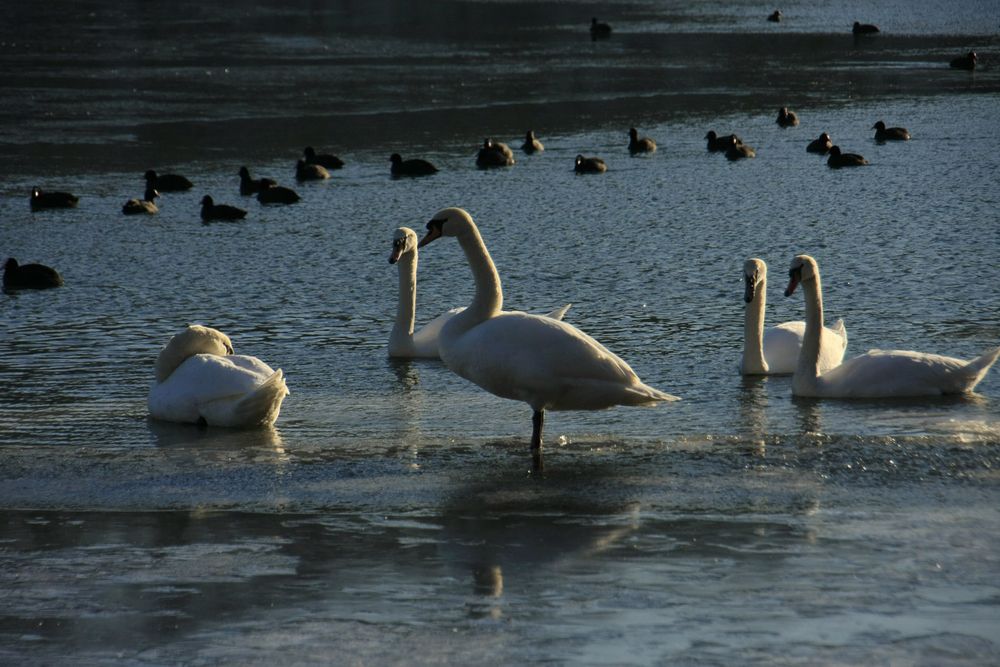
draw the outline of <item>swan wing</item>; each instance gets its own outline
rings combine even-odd
[[[627,363],[584,332],[564,322],[543,316],[517,312],[504,312],[475,326],[453,339],[445,333],[446,344],[442,345],[442,358],[451,370],[498,396],[527,402],[535,409],[599,409],[618,404],[640,404],[675,398],[643,384]]]
[[[805,330],[805,323],[801,321],[786,322],[766,328],[764,332],[762,341],[764,357],[768,366],[768,374],[789,374],[794,373]]]
[[[555,309],[546,314],[545,313],[545,317],[558,320],[563,320],[566,314],[570,308],[572,304],[568,303],[563,306]]]
[[[175,369],[165,381],[155,384],[151,389],[148,400],[149,413],[155,418],[169,421],[194,423],[203,419],[210,424],[229,426],[222,416],[227,407],[232,408],[276,373],[267,364],[257,358],[243,355],[229,355],[197,354],[188,358]]]
[[[414,332],[412,338],[413,349],[410,354],[398,356],[408,356],[424,358],[436,358],[440,355],[438,350],[440,333],[446,323],[457,314],[465,310],[465,307],[458,307],[450,310],[436,317]]]
[[[822,395],[845,397],[908,397],[963,393],[971,390],[982,377],[1000,352],[995,350],[971,362],[941,355],[911,351],[874,349],[851,359],[818,377]],[[987,358],[992,354],[992,361]]]
[[[416,331],[412,337],[412,349],[406,355],[400,354],[398,356],[424,357],[439,358],[439,337],[444,326],[452,317],[465,310],[465,307],[458,307],[450,310],[435,318]],[[566,304],[563,306],[555,309],[544,315],[546,317],[559,320],[563,319],[572,304]]]
[[[764,355],[770,374],[791,374],[795,372],[799,353],[805,335],[805,321],[793,321],[779,324],[765,330],[763,340]],[[820,344],[819,369],[821,373],[832,369],[841,364],[846,350],[847,340],[846,329],[842,320],[838,320],[832,327],[824,327]]]

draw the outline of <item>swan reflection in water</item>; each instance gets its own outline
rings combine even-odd
[[[224,455],[227,460],[243,460],[258,463],[269,461],[283,470],[292,460],[285,448],[281,434],[273,427],[253,429],[237,429],[217,428],[169,422],[148,418],[146,422],[155,444],[169,458],[201,458],[209,454]]]

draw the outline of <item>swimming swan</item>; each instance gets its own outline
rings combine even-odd
[[[283,399],[289,393],[280,370],[275,371],[256,357],[235,354],[230,339],[217,329],[192,324],[184,331],[172,337],[159,354],[155,369],[156,377],[148,398],[149,413],[153,418],[168,421],[243,428],[269,426],[277,419]]]
[[[399,358],[439,358],[438,343],[440,331],[444,324],[456,314],[464,310],[465,306],[452,309],[438,316],[415,332],[416,280],[418,258],[417,235],[411,228],[401,227],[394,232],[392,249],[389,259],[390,264],[399,264],[399,295],[396,319],[390,334],[388,349],[389,356]],[[570,303],[545,315],[561,320],[570,307]]]
[[[747,375],[792,374],[795,370],[805,330],[805,321],[784,322],[764,329],[767,276],[767,268],[763,259],[751,258],[744,263],[745,290],[744,297],[746,304],[744,328],[744,346],[740,373]],[[843,320],[838,320],[833,327],[824,327],[821,339],[820,372],[827,370],[841,364],[847,345],[847,335]]]
[[[981,381],[1000,354],[1000,346],[971,361],[967,361],[935,354],[896,350],[873,350],[853,358],[822,374],[818,369],[820,327],[823,320],[822,292],[819,270],[816,261],[808,255],[797,255],[792,262],[786,296],[791,296],[797,285],[802,284],[806,308],[806,330],[802,349],[792,383],[793,394],[800,396],[843,398],[872,398],[929,396],[969,393]]]
[[[447,208],[438,212],[427,225],[427,233],[419,244],[420,248],[442,236],[456,237],[465,254],[475,281],[475,296],[467,309],[451,318],[440,331],[439,346],[441,358],[450,370],[495,395],[528,403],[533,409],[531,447],[539,468],[545,410],[596,410],[618,405],[643,405],[679,399],[642,383],[628,364],[591,337],[569,324],[551,318],[520,312],[504,312],[501,282],[495,266],[471,216],[461,208]]]

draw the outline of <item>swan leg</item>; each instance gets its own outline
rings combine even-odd
[[[542,441],[541,436],[544,419],[544,413],[541,409],[533,412],[532,420],[533,428],[531,443],[531,448],[533,464],[533,471],[540,472],[544,470],[542,454]]]
[[[533,428],[531,443],[532,452],[541,450],[542,442],[541,436],[544,420],[544,413],[541,409],[533,412],[532,420]]]

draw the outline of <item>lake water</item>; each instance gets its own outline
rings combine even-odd
[[[993,369],[971,397],[898,401],[816,401],[791,398],[789,378],[741,379],[743,260],[758,255],[771,267],[767,321],[802,319],[802,298],[781,296],[792,255],[807,251],[821,263],[828,319],[845,318],[850,355],[883,346],[971,358],[1000,343],[1000,7],[991,2],[800,3],[781,7],[786,21],[770,24],[760,3],[296,2],[158,5],[94,1],[15,7],[0,29],[0,256],[53,265],[67,281],[61,290],[0,294],[0,660],[10,664],[173,664],[976,665],[1000,663],[1000,369]],[[548,414],[544,474],[530,471],[528,406],[490,396],[433,361],[398,362],[384,353],[396,303],[397,273],[386,261],[396,226],[419,230],[444,206],[463,206],[475,217],[503,280],[506,307],[542,312],[572,302],[567,318],[627,360],[645,381],[684,400],[655,408]],[[245,432],[151,422],[145,404],[156,354],[168,338],[192,321],[229,333],[237,350],[284,369],[290,392],[274,430]],[[456,242],[444,238],[420,254],[418,323],[470,300],[472,279]],[[146,168],[186,174],[195,189],[161,196],[156,218],[125,218],[120,205],[141,193]],[[474,153],[486,135],[517,145],[530,127],[547,150],[500,171],[477,171]],[[297,188],[302,203],[267,208],[237,194],[239,166]],[[325,183],[294,184],[294,162],[309,143],[348,162]],[[804,147],[821,132],[872,162],[861,170],[832,170]],[[708,129],[738,133],[759,153],[737,164],[704,150]],[[429,179],[390,180],[388,154],[430,158],[442,171]],[[202,225],[198,205],[203,194],[250,210],[243,223]],[[77,209],[31,213],[27,196],[34,185],[79,194]],[[911,130],[909,143],[878,145],[870,128],[878,119]],[[630,159],[625,146],[630,125],[659,142],[654,155]],[[575,176],[571,167],[578,152],[607,160],[604,176]],[[592,43],[586,27],[593,14],[615,26],[611,39]],[[976,73],[950,70],[948,60],[973,49],[981,56]],[[783,130],[773,122],[780,105],[798,111],[802,125]],[[867,40],[849,34],[853,20],[878,23],[884,32]]]

